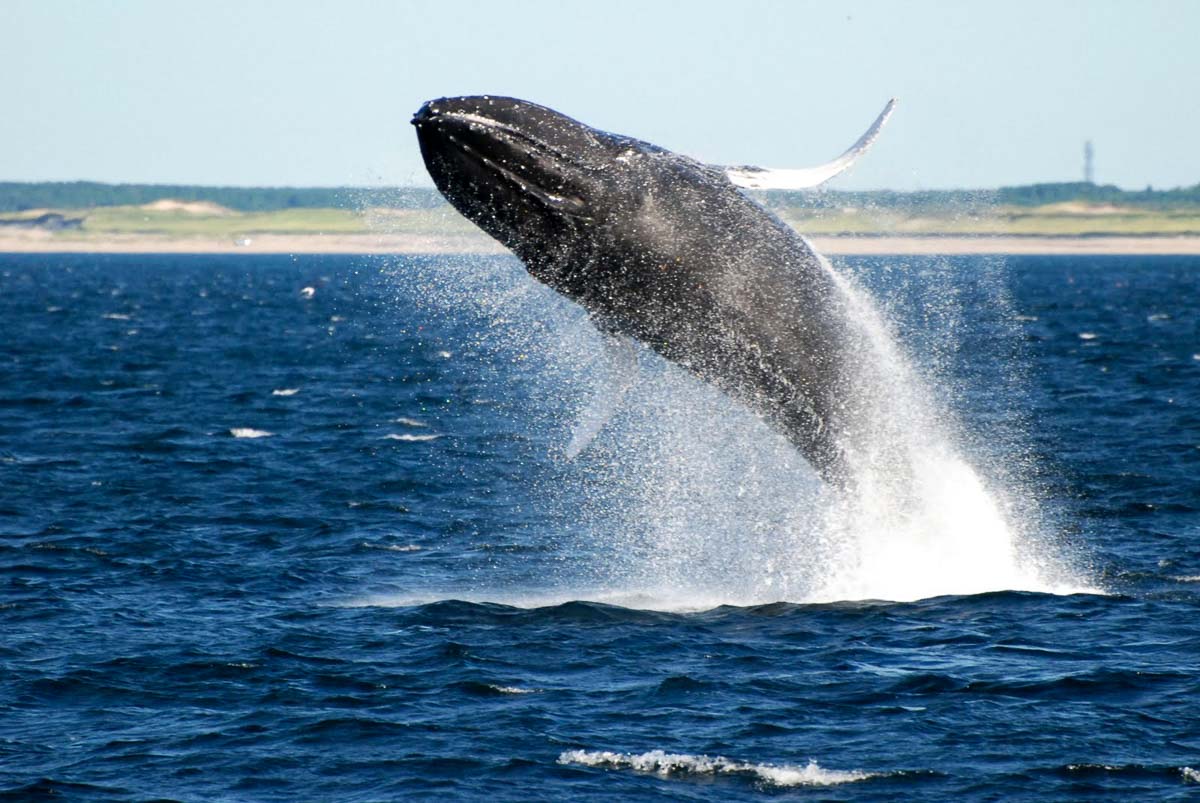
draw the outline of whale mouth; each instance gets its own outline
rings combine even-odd
[[[503,202],[510,200],[499,196],[497,183],[507,189],[508,193],[529,199],[558,214],[587,219],[588,206],[576,188],[587,170],[563,150],[512,123],[497,119],[473,109],[456,108],[454,100],[426,102],[412,118],[428,167],[439,188],[456,196],[486,196],[477,199]]]

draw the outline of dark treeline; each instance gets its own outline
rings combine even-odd
[[[109,184],[94,182],[57,182],[35,183],[0,182],[0,212],[18,212],[33,209],[81,209],[99,206],[140,205],[164,199],[211,202],[242,212],[262,212],[296,208],[349,208],[386,207],[412,209],[434,208],[445,202],[433,188],[395,187],[359,188],[229,187],[189,185]],[[761,195],[769,205],[779,207],[881,207],[911,210],[953,208],[959,212],[1001,205],[1028,206],[1071,201],[1082,201],[1164,209],[1200,206],[1200,184],[1188,188],[1130,191],[1114,186],[1075,182],[1038,184],[987,190],[864,191],[770,192]]]
[[[56,182],[34,183],[0,182],[0,212],[16,212],[34,209],[79,209],[102,206],[142,205],[165,199],[212,202],[231,209],[246,212],[262,212],[296,208],[361,208],[379,206],[406,208],[430,208],[442,204],[440,196],[431,188],[361,188],[225,187],[192,185],[110,184],[95,182]]]
[[[828,190],[815,193],[777,191],[764,194],[768,205],[780,207],[792,206],[890,208],[905,210],[950,209],[966,211],[1003,205],[1032,207],[1047,204],[1076,201],[1160,209],[1200,207],[1200,183],[1192,187],[1158,190],[1149,187],[1136,191],[1124,190],[1114,185],[1100,185],[1082,182],[1065,182],[1006,187],[989,190],[931,190],[900,192],[887,190],[854,192]]]

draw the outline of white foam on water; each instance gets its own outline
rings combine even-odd
[[[1184,781],[1194,783],[1200,783],[1200,770],[1198,770],[1187,766],[1179,768]]]
[[[299,393],[300,388],[281,388],[272,390],[272,396],[288,397],[293,396]]]
[[[395,423],[410,427],[423,428],[429,425],[418,420],[406,417],[399,417],[391,420]]]
[[[435,440],[443,437],[439,434],[390,433],[383,436],[384,439],[405,442],[427,442]]]
[[[253,439],[271,437],[274,433],[268,431],[251,428],[232,428],[228,431],[234,438],[245,439]]]
[[[665,778],[696,776],[732,775],[748,777],[759,782],[781,787],[802,786],[829,786],[867,780],[879,774],[856,771],[829,770],[812,761],[805,765],[780,765],[731,760],[723,757],[669,753],[659,750],[636,754],[601,751],[570,750],[561,753],[557,763],[649,773]]]

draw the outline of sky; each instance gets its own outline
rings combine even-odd
[[[831,160],[859,136],[891,96],[900,104],[875,147],[854,169],[830,185],[842,189],[982,188],[1082,178],[1084,141],[1094,141],[1096,181],[1129,188],[1191,186],[1200,180],[1200,0],[873,1],[733,0],[558,2],[543,0],[274,1],[92,0],[0,0],[0,181],[89,180],[124,182],[307,186],[429,184],[408,119],[424,100],[458,94],[508,94],[548,105],[596,127],[637,137],[712,163],[799,167]]]

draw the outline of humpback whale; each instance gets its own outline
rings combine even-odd
[[[865,134],[838,159],[816,168],[793,170],[712,166],[634,138],[601,131],[541,105],[508,97],[474,96],[429,100],[413,117],[423,159],[437,188],[457,210],[516,254],[533,277],[589,310],[595,326],[608,335],[618,394],[630,383],[628,364],[636,364],[636,340],[749,407],[789,439],[823,479],[842,486],[848,479],[847,453],[862,433],[853,392],[856,356],[865,346],[853,322],[844,288],[828,265],[800,235],[743,192],[743,188],[804,188],[818,185],[843,171],[870,146],[895,104],[892,100]],[[595,424],[570,444],[568,454],[577,452],[600,425]]]

